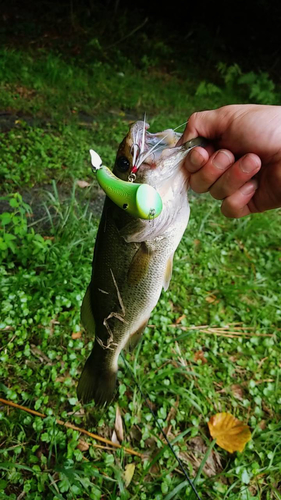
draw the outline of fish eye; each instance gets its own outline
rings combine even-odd
[[[120,170],[122,172],[127,172],[130,167],[130,163],[128,159],[124,156],[121,156],[117,158],[116,163],[118,170]]]

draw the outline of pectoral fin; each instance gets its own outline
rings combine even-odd
[[[166,291],[168,289],[170,282],[172,274],[173,264],[173,258],[174,254],[172,254],[169,258],[167,262],[166,269],[164,277],[163,288]]]
[[[89,333],[90,333],[94,334],[95,330],[95,323],[92,311],[90,297],[90,287],[88,287],[82,303],[81,310],[81,320],[83,325],[87,331]]]
[[[151,249],[145,243],[141,243],[140,247],[134,256],[131,263],[128,273],[128,284],[135,285],[139,283],[147,274],[149,266],[153,253]]]

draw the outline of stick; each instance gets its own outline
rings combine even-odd
[[[112,447],[124,450],[125,452],[139,457],[144,458],[142,454],[129,448],[124,447],[119,444],[115,443],[108,439],[95,434],[88,431],[84,429],[67,422],[63,422],[61,419],[56,419],[56,423],[63,426],[87,435],[98,441],[100,441],[110,445]],[[13,402],[0,398],[0,403],[22,410],[34,415],[38,416],[42,418],[46,418],[46,415]],[[96,446],[93,443],[92,446]]]

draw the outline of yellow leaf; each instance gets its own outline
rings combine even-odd
[[[211,435],[213,439],[216,439],[217,444],[222,448],[231,453],[238,451],[243,452],[245,445],[251,438],[251,433],[249,428],[247,424],[245,424],[237,419],[233,415],[223,412],[225,413],[219,413],[211,417],[208,423],[209,430]]]
[[[133,477],[135,469],[135,464],[133,463],[131,463],[126,465],[124,475],[125,482],[125,486],[128,487]]]

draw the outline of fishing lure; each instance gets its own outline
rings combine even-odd
[[[160,194],[150,185],[146,184],[134,183],[135,177],[135,173],[138,169],[139,165],[134,167],[128,179],[130,182],[125,181],[116,177],[110,169],[102,164],[101,158],[94,150],[90,149],[91,160],[93,171],[97,174],[97,179],[101,187],[109,198],[119,207],[126,211],[135,218],[139,218],[147,220],[152,220],[159,216],[162,210],[163,206],[162,200]],[[206,147],[207,143],[206,139],[199,137],[182,144],[181,148],[188,151],[197,146]],[[142,151],[139,159],[142,163],[150,153],[151,154],[163,139],[162,139],[142,158]]]
[[[159,216],[162,210],[163,206],[161,197],[157,191],[151,186],[147,184],[142,184],[124,181],[115,176],[109,168],[103,165],[100,157],[92,148],[90,151],[92,167],[97,176],[97,179],[101,187],[109,198],[119,207],[123,209],[134,217],[147,220],[151,220]]]

